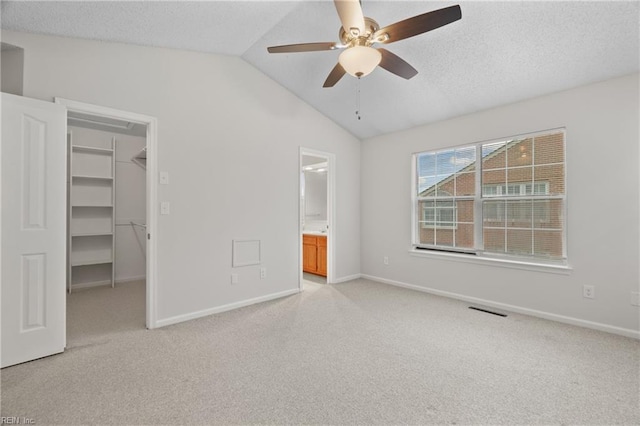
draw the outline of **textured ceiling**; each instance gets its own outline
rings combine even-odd
[[[638,71],[640,67],[640,1],[568,2],[464,2],[384,1],[362,0],[364,14],[384,26],[415,15],[459,3],[463,12],[461,20],[428,33],[384,46],[415,67],[420,73],[411,80],[404,80],[379,68],[359,82],[361,121],[355,116],[358,81],[347,75],[333,88],[325,89],[321,85],[337,61],[339,51],[286,54],[267,54],[266,47],[272,45],[337,40],[340,24],[332,1],[313,1],[103,2],[2,2],[2,28],[15,30],[182,49],[240,56],[358,137],[364,138],[400,130]]]

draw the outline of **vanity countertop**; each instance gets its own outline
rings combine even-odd
[[[325,230],[325,232],[317,231],[303,231],[303,235],[307,235],[322,236],[326,236],[327,234]]]

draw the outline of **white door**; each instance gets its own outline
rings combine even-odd
[[[66,108],[60,105],[2,93],[1,102],[1,243],[1,346],[0,365],[4,367],[62,352],[66,343],[65,319],[66,239]]]

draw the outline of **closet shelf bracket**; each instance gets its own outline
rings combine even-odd
[[[147,228],[145,224],[141,224],[133,221],[130,221],[130,224],[133,226],[137,226],[142,228],[146,230],[146,228]]]
[[[146,170],[147,149],[145,146],[143,149],[131,158],[131,161],[138,165],[144,169]]]

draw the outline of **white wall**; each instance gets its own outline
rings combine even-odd
[[[299,261],[298,205],[299,146],[335,153],[337,160],[336,279],[360,272],[359,198],[360,144],[358,140],[240,58],[181,51],[2,31],[2,41],[23,47],[25,56],[24,96],[51,101],[55,96],[153,116],[158,119],[158,146],[159,170],[170,172],[170,185],[159,186],[159,201],[171,201],[171,215],[158,217],[158,318],[166,323],[177,317],[251,299],[297,289]],[[262,243],[262,266],[267,268],[267,278],[260,281],[258,267],[231,268],[232,239],[259,239]],[[240,284],[230,285],[231,271],[239,274]]]
[[[298,203],[299,145],[337,154],[336,279],[361,273],[380,278],[630,330],[639,330],[639,309],[630,304],[630,291],[638,291],[639,270],[638,75],[629,76],[364,141],[361,145],[354,137],[239,58],[3,31],[2,40],[25,49],[24,96],[51,101],[56,96],[158,117],[159,169],[170,172],[170,185],[159,187],[159,200],[172,202],[171,215],[158,217],[158,319],[163,320],[297,288],[298,263]],[[410,164],[412,152],[476,142],[557,127],[567,127],[568,254],[573,273],[561,275],[410,257]],[[257,267],[231,269],[231,240],[261,239],[267,279],[260,281]],[[582,284],[596,285],[596,299],[582,299]],[[232,286],[228,277],[232,271],[240,274],[240,283]],[[382,256],[390,257],[390,265],[383,265]]]
[[[6,43],[2,43],[1,46],[0,71],[0,90],[3,92],[19,95],[23,95],[23,77],[24,55],[23,50],[19,48]]]
[[[116,282],[144,279],[146,275],[146,232],[144,228],[130,225],[131,221],[142,224],[146,223],[146,170],[131,160],[133,156],[139,153],[146,145],[146,138],[126,135],[116,135],[116,204],[115,208],[116,228],[116,278]]]
[[[631,291],[639,291],[639,151],[639,78],[636,74],[449,120],[362,141],[362,241],[362,273],[382,279],[462,295],[628,330],[639,330],[640,307],[631,305]],[[566,127],[568,227],[568,259],[573,271],[569,276],[410,256],[411,209],[410,194],[412,153],[499,138],[557,127]],[[596,286],[596,298],[592,300],[581,297],[584,283]],[[389,256],[389,265],[383,265],[383,256]]]

